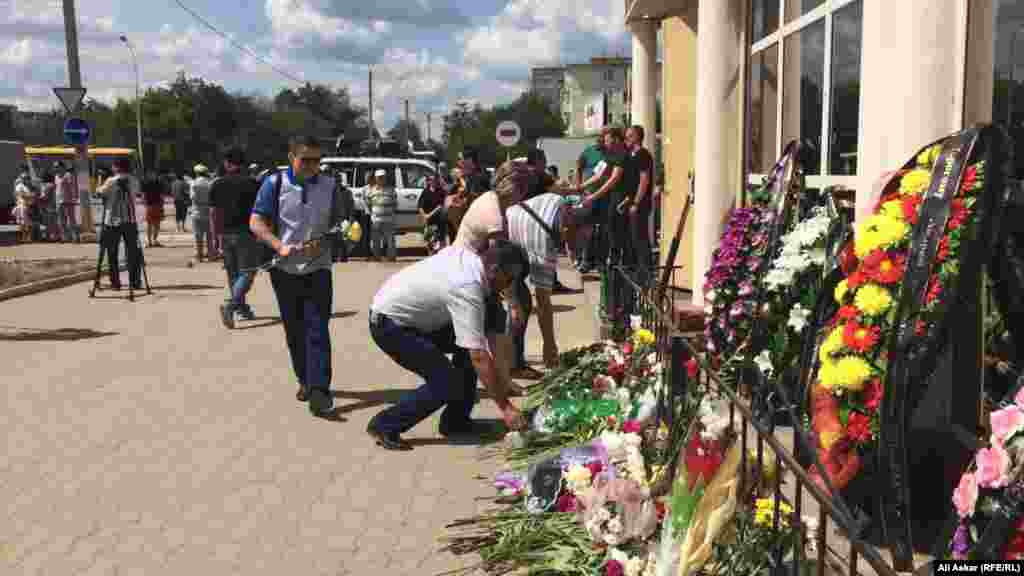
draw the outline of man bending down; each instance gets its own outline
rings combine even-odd
[[[481,256],[464,247],[451,246],[393,275],[377,293],[370,308],[369,325],[371,336],[380,349],[404,368],[417,374],[426,381],[422,386],[404,396],[398,404],[379,413],[369,423],[367,431],[381,447],[391,450],[408,450],[412,447],[399,436],[444,406],[439,432],[447,437],[471,435],[475,430],[470,414],[475,403],[477,378],[481,379],[501,412],[505,423],[514,430],[524,425],[521,413],[508,399],[508,392],[498,379],[494,355],[495,345],[486,328],[488,296],[510,288],[526,268],[521,249],[507,241],[498,241]]]

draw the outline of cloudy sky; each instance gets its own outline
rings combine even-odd
[[[374,66],[375,113],[378,126],[388,129],[402,111],[402,98],[409,97],[412,112],[424,128],[426,112],[433,112],[432,133],[439,136],[440,118],[449,104],[462,99],[476,100],[485,106],[514,98],[527,87],[530,66],[583,61],[598,55],[629,55],[629,38],[623,24],[623,0],[238,0],[223,2],[208,0],[76,0],[83,82],[91,97],[108,102],[133,96],[135,85],[130,53],[117,37],[126,33],[138,50],[143,86],[151,86],[174,79],[178,71],[218,82],[231,91],[271,93],[296,83],[215,33],[182,8],[180,3],[275,67],[298,79],[347,87],[355,100],[367,104],[367,67]],[[65,40],[61,0],[0,0],[0,69],[4,70],[0,101],[27,109],[48,109],[58,104],[50,88],[67,84]]]

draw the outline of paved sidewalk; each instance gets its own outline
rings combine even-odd
[[[221,326],[215,310],[224,297],[223,273],[217,263],[185,269],[189,249],[172,247],[146,251],[151,264],[161,252],[166,266],[152,265],[149,274],[155,293],[130,303],[107,292],[89,301],[84,284],[0,303],[0,378],[7,391],[0,413],[6,445],[0,453],[0,488],[5,496],[0,519],[0,574],[53,575],[347,574],[430,575],[476,561],[438,553],[438,539],[448,521],[473,514],[486,504],[474,499],[494,492],[475,477],[494,473],[496,463],[479,461],[479,447],[448,445],[436,435],[436,417],[412,430],[415,451],[397,454],[378,449],[363,432],[370,417],[418,382],[379,352],[368,338],[365,313],[375,290],[389,274],[408,263],[374,264],[357,261],[335,266],[333,339],[334,383],[341,421],[316,420],[294,398],[295,390],[273,296],[265,274],[258,279],[251,298],[259,319],[229,333]],[[556,296],[556,327],[562,350],[594,340],[593,320],[583,294]],[[540,336],[531,322],[530,357],[540,358]],[[494,419],[498,414],[489,400],[483,400],[475,415]],[[565,270],[563,281],[578,285],[578,277]]]

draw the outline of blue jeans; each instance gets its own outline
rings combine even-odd
[[[246,305],[245,298],[252,286],[256,272],[240,272],[242,258],[240,242],[240,235],[236,233],[224,233],[224,265],[231,293],[230,304],[234,310],[243,309]]]
[[[333,290],[331,270],[325,269],[303,275],[294,275],[273,268],[270,272],[270,278],[279,306],[292,363],[298,382],[310,389],[329,390],[332,374],[329,324],[331,316]]]
[[[454,329],[452,324],[433,333],[424,333],[412,328],[400,326],[389,318],[370,312],[370,334],[379,348],[401,366],[423,378],[426,382],[417,389],[404,394],[398,403],[378,414],[375,419],[378,430],[384,433],[404,433],[442,407],[446,407],[441,416],[441,428],[457,429],[469,425],[469,417],[477,398],[477,376],[467,350],[456,346]],[[445,355],[450,353],[454,356],[450,362]]]

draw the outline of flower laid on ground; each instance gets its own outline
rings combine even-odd
[[[887,347],[897,320],[895,312],[907,266],[911,259],[910,237],[922,204],[921,199],[933,176],[943,171],[933,165],[942,149],[939,145],[919,154],[916,165],[891,181],[875,208],[874,214],[858,225],[853,245],[853,256],[843,260],[848,276],[837,285],[833,294],[839,307],[826,328],[818,353],[820,364],[817,381],[811,393],[814,408],[812,423],[819,445],[819,456],[834,485],[842,489],[859,470],[861,453],[876,445],[878,437],[880,408],[888,360]],[[952,216],[947,222],[940,251],[946,253],[931,268],[927,302],[916,327],[918,336],[925,335],[943,312],[940,307],[946,287],[954,283],[959,273],[960,238],[972,218],[976,195],[983,185],[983,162],[967,164],[952,202]],[[985,459],[994,471],[1002,461],[998,452]],[[812,476],[817,477],[817,470],[811,469]]]
[[[953,559],[999,560],[976,555],[976,549],[990,522],[1010,519],[1010,528],[1000,534],[1002,540],[986,543],[996,546],[1001,559],[1024,559],[1024,498],[1024,425],[1020,422],[1024,408],[1024,396],[1018,395],[1012,404],[990,414],[991,435],[990,445],[979,450],[970,469],[963,474],[953,493],[952,502],[960,522],[948,549]]]

